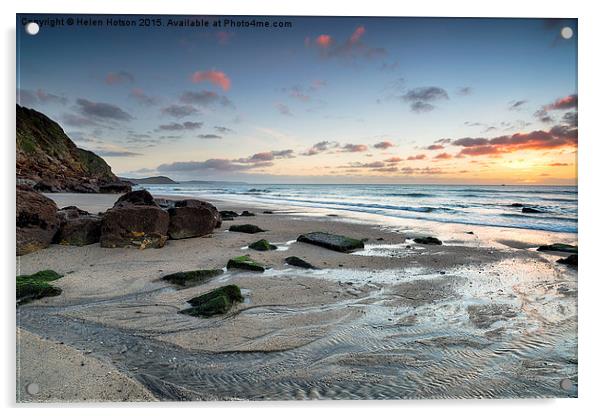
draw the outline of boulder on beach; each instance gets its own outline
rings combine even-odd
[[[560,243],[552,243],[554,244],[547,245],[543,245],[539,247],[538,247],[537,251],[544,251],[562,252],[578,254],[578,247],[576,246]]]
[[[558,259],[557,262],[558,263],[576,267],[578,266],[578,255],[576,254],[572,254],[565,258]]]
[[[229,231],[234,232],[239,232],[244,233],[253,234],[266,231],[255,225],[249,224],[242,224],[240,225],[233,225],[229,227]]]
[[[509,206],[514,207],[520,207],[520,208],[524,207],[524,204],[520,203],[513,203]]]
[[[247,254],[243,256],[239,256],[229,260],[227,264],[227,269],[237,269],[250,271],[263,272],[265,271],[265,266],[251,259]]]
[[[261,251],[265,251],[276,250],[277,246],[271,244],[267,241],[268,240],[262,239],[248,245],[249,248],[254,250]]]
[[[16,191],[16,255],[21,256],[48,247],[52,241],[59,227],[59,220],[57,214],[57,207],[54,201],[26,186],[17,186]]]
[[[160,208],[148,191],[144,190],[130,192],[120,197],[112,208],[106,211],[102,218],[100,243],[102,247],[112,248],[133,246],[141,249],[148,248],[162,248],[167,240],[170,215],[166,211]]]
[[[166,275],[162,277],[162,279],[174,284],[182,286],[189,286],[207,282],[209,280],[214,277],[221,275],[223,273],[223,269],[201,269],[203,270],[198,270],[178,272],[171,274]]]
[[[59,287],[52,286],[49,282],[56,280],[62,277],[62,275],[52,270],[45,270],[29,275],[22,275],[16,276],[16,300],[18,305],[35,299],[39,299],[45,297],[56,296],[61,295],[62,291]]]
[[[234,285],[228,285],[212,290],[212,291],[197,297],[193,298],[187,302],[194,307],[180,311],[180,313],[193,316],[209,317],[214,315],[227,313],[232,307],[235,302],[242,302],[244,299],[238,286]]]
[[[115,194],[131,192],[132,187],[130,183],[126,182],[116,181],[117,182],[104,183],[99,186],[99,192],[102,193],[117,193]]]
[[[275,213],[271,210],[267,210],[263,211],[263,214],[273,214]]]
[[[91,214],[74,206],[69,206],[59,210],[57,213],[60,224],[59,229],[54,238],[55,243],[66,245],[83,246],[100,242],[101,217],[97,215]]]
[[[522,213],[545,213],[542,210],[530,207],[523,207],[522,209]]]
[[[442,245],[442,243],[440,239],[433,237],[429,236],[427,237],[419,237],[414,239],[414,242],[425,245]]]
[[[171,239],[180,239],[204,236],[210,234],[213,230],[221,225],[221,218],[217,208],[208,202],[192,199],[174,201],[173,206],[168,209],[169,217],[169,223],[168,234]]]
[[[252,216],[255,216],[255,214],[249,211],[245,210],[239,215],[242,216],[248,217]]]
[[[219,212],[222,219],[223,220],[232,220],[240,215],[234,211],[227,210],[223,210]]]
[[[321,232],[313,232],[301,235],[297,239],[297,241],[319,246],[325,248],[339,252],[348,253],[364,248],[364,244],[362,240],[354,239],[349,237]]]
[[[290,256],[290,257],[285,258],[285,263],[286,263],[293,266],[306,269],[317,269],[317,267],[316,267],[302,259],[298,257],[294,256]]]

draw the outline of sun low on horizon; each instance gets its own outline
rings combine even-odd
[[[17,103],[40,111],[59,123],[74,143],[103,157],[118,175],[126,177],[167,176],[175,180],[231,180],[261,183],[450,183],[552,185],[577,185],[577,19],[501,19],[278,17],[256,18],[267,23],[263,28],[238,25],[236,17],[200,16],[186,19],[207,22],[201,26],[178,24],[132,31],[126,27],[43,27],[35,36],[18,33]]]

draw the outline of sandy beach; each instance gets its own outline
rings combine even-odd
[[[169,241],[162,249],[102,248],[97,244],[79,247],[57,245],[17,258],[18,275],[51,268],[65,276],[53,283],[64,292],[17,308],[20,401],[153,400],[371,399],[479,397],[574,397],[577,393],[577,272],[555,262],[563,254],[536,252],[537,246],[554,242],[577,244],[569,234],[400,220],[387,222],[366,216],[289,207],[256,206],[228,201],[210,201],[221,210],[249,210],[257,215],[226,221],[208,237]],[[240,286],[245,300],[224,316],[200,318],[178,314],[190,298],[230,283]],[[264,273],[228,271],[202,285],[181,289],[160,279],[164,275],[180,271],[224,268],[230,258],[244,254],[269,267]],[[365,240],[366,248],[350,255],[295,241],[299,234],[322,231]],[[93,213],[110,208],[118,196],[94,194],[46,194],[61,207],[73,205]],[[90,391],[77,393],[55,382],[52,372],[41,371],[32,355],[73,377],[92,376],[98,381]],[[231,224],[254,224],[268,231],[252,235],[227,231]],[[320,269],[308,271],[287,265],[283,258],[296,255]],[[247,245],[264,237],[279,249],[266,252],[251,251]],[[436,236],[444,242],[442,246],[420,245],[411,240],[418,236]],[[23,394],[23,386],[34,381],[40,385],[40,395]],[[83,356],[88,362],[76,369],[68,367]],[[573,382],[568,390],[559,385],[564,378]]]

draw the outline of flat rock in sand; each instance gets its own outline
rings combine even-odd
[[[315,245],[332,250],[345,253],[349,253],[364,248],[364,244],[361,240],[355,239],[340,235],[331,234],[323,232],[313,232],[301,235],[297,239],[297,241]]]

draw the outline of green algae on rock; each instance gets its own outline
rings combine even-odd
[[[52,270],[44,270],[30,275],[22,275],[16,276],[16,298],[17,304],[22,304],[32,300],[39,299],[44,297],[57,296],[63,292],[60,288],[53,286],[48,283],[64,276]]]
[[[214,277],[218,276],[224,272],[220,269],[201,269],[203,270],[198,270],[178,272],[171,274],[163,276],[162,279],[174,284],[182,286],[186,286],[198,284],[203,283]]]
[[[242,302],[244,299],[241,293],[240,288],[236,285],[228,285],[213,290],[207,293],[191,299],[187,302],[194,307],[180,311],[180,313],[192,316],[199,316],[208,317],[219,314],[223,314],[229,311],[235,302]]]
[[[238,269],[251,271],[264,272],[265,270],[265,266],[251,259],[247,254],[243,256],[239,256],[229,260],[227,264],[227,269]]]
[[[265,251],[276,250],[277,246],[271,244],[267,241],[268,240],[262,239],[248,245],[249,248],[254,250],[261,251]]]

